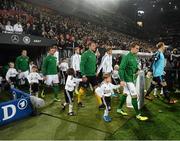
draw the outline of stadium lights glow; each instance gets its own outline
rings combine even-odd
[[[143,27],[143,22],[141,21],[137,21],[137,25],[140,27]]]
[[[102,3],[110,3],[119,2],[121,0],[85,0],[89,2]]]
[[[104,6],[105,5],[106,6],[110,4],[110,5],[113,4],[111,5],[116,5],[117,3],[121,1],[122,0],[85,0],[86,3],[88,3],[98,6],[99,5],[100,6]]]
[[[142,10],[138,10],[138,14],[143,14],[146,13]]]
[[[103,10],[114,11],[119,7],[119,3],[123,1],[121,0],[83,0],[81,1],[85,4],[83,5],[89,5],[89,7],[93,7],[97,9],[98,7],[98,10],[105,9]]]
[[[142,10],[138,10],[137,12],[139,17],[143,16],[145,12]]]

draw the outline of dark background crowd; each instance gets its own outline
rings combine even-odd
[[[34,5],[30,3],[25,2],[18,0],[0,0],[0,33],[9,33],[26,34],[40,36],[51,39],[56,40],[60,54],[60,58],[65,58],[70,57],[73,53],[73,48],[79,46],[82,52],[87,49],[87,45],[92,39],[96,41],[98,45],[98,49],[101,56],[103,56],[106,48],[110,46],[114,49],[118,49],[127,50],[129,45],[132,41],[138,41],[140,45],[140,52],[146,52],[151,53],[155,51],[155,45],[149,43],[149,42],[142,40],[136,38],[123,33],[118,32],[108,27],[100,25],[88,20],[82,19],[78,17],[57,12],[57,11],[44,7]],[[180,65],[179,57],[171,55],[173,54],[178,55],[180,50],[169,48],[166,53],[166,58],[168,59],[167,63],[167,67],[170,68],[178,69]],[[150,64],[149,60],[144,58],[140,61],[145,64]],[[20,25],[21,30],[15,30],[15,25]],[[7,31],[9,25],[12,29],[12,31]],[[115,59],[118,63],[119,56],[116,56]]]

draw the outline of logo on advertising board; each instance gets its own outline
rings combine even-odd
[[[12,35],[11,37],[11,41],[14,43],[19,43],[19,36],[17,35]]]
[[[23,36],[23,41],[25,44],[29,44],[31,41],[30,37],[26,36],[24,38]]]
[[[13,119],[16,115],[16,117],[18,116],[17,109],[18,108],[19,110],[23,110],[27,108],[28,104],[28,101],[25,99],[20,99],[22,100],[18,101],[17,106],[17,108],[15,103],[11,103],[7,105],[2,106],[1,109],[3,114],[0,116],[1,117],[0,120],[1,122],[1,120],[4,121],[11,119]]]
[[[26,99],[21,99],[18,103],[17,105],[18,109],[23,110],[27,107],[28,103]]]

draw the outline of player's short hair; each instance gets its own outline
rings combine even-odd
[[[57,49],[57,47],[58,46],[54,45],[50,47],[49,50],[53,49]]]
[[[119,65],[115,65],[114,68],[118,68],[119,70]]]
[[[80,47],[78,46],[73,49],[77,50],[81,48]]]
[[[91,40],[88,44],[88,47],[90,47],[94,42],[96,45],[96,41],[95,40]]]
[[[106,50],[107,53],[109,51],[112,50],[112,47],[107,47]]]
[[[9,62],[9,66],[14,65],[14,62]]]
[[[27,52],[27,50],[23,49],[21,52],[21,53],[25,51]]]
[[[62,58],[62,61],[67,61],[67,58]]]
[[[103,75],[103,79],[107,79],[107,78],[111,77],[110,73],[104,73]]]
[[[159,42],[156,46],[157,50],[158,49],[165,45],[164,42]]]
[[[136,41],[132,42],[131,42],[129,47],[131,48],[129,49],[134,48],[135,48],[136,45],[140,46],[138,42]]]
[[[69,68],[67,71],[67,75],[75,75],[75,72],[73,68]]]
[[[38,69],[38,68],[35,64],[34,66],[33,64],[32,69],[34,68]]]

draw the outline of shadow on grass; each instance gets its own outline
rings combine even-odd
[[[106,139],[123,140],[169,140],[173,139],[178,140],[180,139],[180,136],[178,132],[180,131],[179,112],[179,104],[171,106],[169,105],[164,106],[164,104],[162,101],[156,100],[158,101],[148,102],[146,105],[142,110],[143,111],[143,115],[149,116],[149,120],[145,122],[140,121],[136,120],[138,119],[132,118],[129,120],[112,135],[106,138]],[[164,109],[160,112],[159,109]]]

